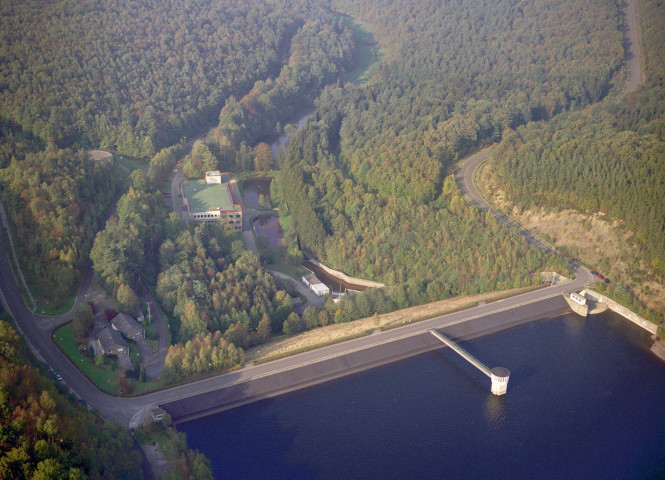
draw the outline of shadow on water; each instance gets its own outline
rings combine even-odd
[[[255,218],[253,222],[255,231],[258,236],[262,236],[266,239],[266,243],[265,247],[270,248],[278,248],[286,246],[284,239],[283,232],[279,219],[275,216],[263,216]]]
[[[270,203],[271,200],[270,195],[270,187],[272,179],[263,177],[261,178],[251,178],[243,181],[243,190],[245,203],[249,206],[255,208],[269,208],[271,205],[261,205],[259,201],[260,195],[264,195]]]

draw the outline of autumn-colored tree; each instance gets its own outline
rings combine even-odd
[[[107,423],[81,405],[60,394],[54,383],[39,370],[32,366],[34,362],[11,326],[5,320],[6,314],[0,312],[0,408],[0,424],[2,428],[2,447],[0,451],[0,479],[21,478],[40,479],[123,478],[137,480],[140,476],[140,457],[132,448],[132,441],[127,431],[117,424]]]
[[[271,337],[271,333],[270,320],[267,314],[264,314],[261,319],[257,327],[257,331],[258,341],[262,343],[268,341]]]
[[[303,320],[307,329],[311,329],[319,326],[319,317],[318,319],[319,311],[317,307],[309,306],[304,309],[303,315]]]
[[[120,311],[126,313],[133,315],[137,313],[140,307],[140,301],[130,286],[126,284],[122,284],[118,287],[117,296],[116,297]]]
[[[304,330],[304,324],[303,320],[299,317],[297,313],[292,312],[283,323],[283,332],[288,335],[295,334],[300,332]]]
[[[262,142],[254,147],[254,170],[258,172],[268,171],[273,169],[274,165],[274,156],[271,147],[266,142]]]
[[[117,383],[117,387],[120,394],[125,395],[129,394],[131,392],[132,388],[131,382],[129,380],[126,376],[121,374],[118,378]]]

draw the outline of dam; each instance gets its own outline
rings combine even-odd
[[[193,394],[191,385],[176,386],[168,392],[168,398],[155,402],[170,414],[176,423],[184,422],[339,378],[351,374],[401,360],[441,348],[441,341],[428,332],[434,328],[448,336],[464,341],[544,318],[550,318],[571,310],[558,291],[552,297],[511,306],[501,302],[487,304],[367,336],[262,364],[247,366],[239,370],[199,382],[199,394]],[[499,377],[503,377],[505,372],[497,372]]]

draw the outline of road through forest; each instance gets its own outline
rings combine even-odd
[[[521,311],[521,315],[529,318],[537,313],[539,302],[553,303],[566,290],[582,287],[594,279],[589,272],[580,266],[576,266],[576,278],[573,282],[549,287],[508,299],[416,323],[260,365],[249,365],[237,371],[133,398],[119,398],[100,392],[52,342],[51,334],[56,324],[68,320],[72,313],[55,318],[36,315],[26,305],[21,295],[12,271],[4,242],[0,242],[0,299],[5,307],[14,317],[17,325],[35,354],[58,372],[73,391],[106,418],[127,425],[136,414],[151,406],[180,400],[235,385],[248,385],[252,381],[299,369],[333,359],[343,359],[350,355],[379,346],[398,345],[400,340],[415,338],[433,328],[464,324],[470,320],[495,317],[498,328],[500,323],[509,324],[518,320],[512,312]],[[629,80],[625,92],[633,92],[641,82],[635,11],[635,0],[628,0],[626,7]],[[461,185],[470,201],[482,208],[490,208],[474,188],[472,180],[474,170],[486,157],[486,152],[481,152],[470,157],[462,166],[460,171]],[[80,305],[92,277],[91,269],[87,269],[75,305]],[[530,238],[524,233],[529,242],[541,243],[534,237]],[[321,378],[326,378],[326,372],[319,372]],[[5,226],[0,222],[0,234]],[[506,222],[512,221],[503,217]]]

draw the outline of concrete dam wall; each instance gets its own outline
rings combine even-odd
[[[161,404],[176,422],[183,422],[215,413],[337,378],[384,364],[390,363],[422,353],[446,347],[428,332],[427,327],[423,326],[423,331],[401,339],[356,350],[336,356],[322,356],[321,360],[302,364],[267,375],[242,381],[199,395]],[[441,331],[458,341],[466,340],[491,333],[539,319],[552,317],[571,311],[562,296],[552,298],[465,321],[445,327],[445,317],[441,318]]]
[[[602,302],[608,305],[610,309],[626,318],[652,334],[657,334],[658,326],[633,312],[627,308],[606,296],[596,292],[587,288],[582,292],[584,296],[598,302]]]

